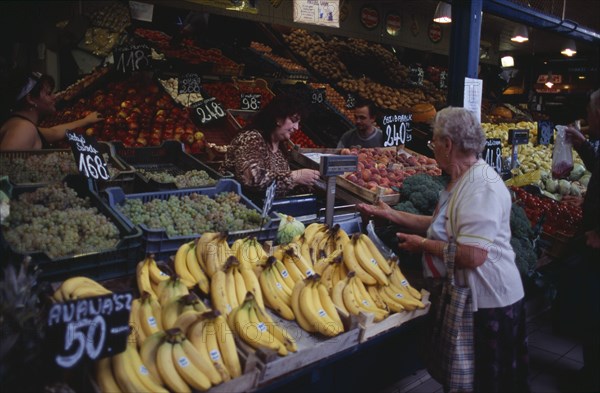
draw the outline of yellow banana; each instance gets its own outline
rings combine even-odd
[[[351,242],[354,246],[355,258],[359,265],[371,276],[375,278],[380,285],[389,285],[389,280],[382,270],[377,260],[373,256],[369,254],[368,248],[362,246],[358,241],[360,234],[356,234],[351,238]],[[347,254],[343,256],[348,257]]]
[[[226,316],[234,309],[230,303],[227,295],[226,284],[226,273],[219,269],[214,275],[211,280],[211,288],[210,292],[212,304],[214,309],[218,310],[222,314]]]
[[[203,271],[208,275],[207,265],[206,260],[209,249],[213,252],[216,252],[213,242],[215,242],[222,234],[218,232],[204,232],[201,237],[196,240],[195,247],[196,256],[199,263]],[[210,247],[209,244],[213,244]]]
[[[272,278],[272,284],[278,289],[284,292],[284,300],[286,304],[290,305],[291,296],[293,288],[293,282],[291,288],[285,279],[281,275],[279,271],[273,263],[269,268]]]
[[[232,378],[236,378],[242,374],[241,364],[238,355],[233,332],[228,325],[224,316],[220,314],[216,316],[214,321],[215,333],[220,352],[223,357],[223,361]]]
[[[322,273],[320,281],[324,284],[329,291],[333,286],[333,275],[337,273],[337,269],[335,264],[333,263],[329,263]]]
[[[349,271],[354,271],[356,275],[364,284],[369,285],[375,285],[377,282],[377,280],[361,267],[356,258],[353,241],[350,241],[344,245],[343,252],[343,260],[345,264]]]
[[[240,338],[249,345],[256,349],[264,348],[276,351],[279,355],[283,356],[287,355],[288,352],[285,346],[270,333],[268,331],[265,325],[259,321],[256,312],[250,302],[245,302],[239,309],[235,316],[234,327]]]
[[[341,228],[340,227],[336,234],[334,239],[335,243],[335,248],[341,250],[343,250],[343,246],[348,242],[350,241],[350,238],[346,232]]]
[[[323,308],[317,294],[317,298],[315,298],[313,289],[314,283],[312,280],[304,286],[300,294],[300,308],[303,314],[309,322],[313,325],[315,330],[324,336],[331,337],[338,335],[343,331],[343,326],[340,326],[335,323]]]
[[[139,293],[149,292],[152,296],[157,297],[157,295],[152,287],[150,278],[149,267],[145,259],[137,263],[136,272],[136,279]]]
[[[192,325],[202,318],[203,313],[193,310],[183,311],[178,317],[172,326],[174,328],[179,328],[182,332],[186,332],[189,328]]]
[[[198,261],[195,250],[195,246],[194,244],[190,247],[186,256],[186,265],[187,269],[190,273],[194,279],[194,281],[198,286],[201,292],[205,294],[209,294],[210,288],[210,283],[208,277],[202,269],[200,264]]]
[[[291,307],[293,311],[296,320],[301,328],[310,333],[316,332],[315,328],[307,318],[303,315],[300,304],[300,294],[307,284],[305,280],[299,280],[295,285],[292,293],[291,302]]]
[[[161,330],[161,315],[155,313],[157,309],[153,307],[151,301],[152,297],[147,291],[142,295],[141,302],[139,313],[139,321],[146,337],[150,336],[155,333]],[[160,312],[160,308],[158,308],[158,312]]]
[[[369,255],[376,260],[378,265],[385,275],[391,274],[390,266],[377,247],[373,242],[367,235],[363,234],[359,234],[358,240],[358,244],[360,248],[365,248],[367,249],[363,252],[367,255]]]
[[[193,242],[189,242],[181,245],[178,249],[173,260],[175,271],[180,277],[183,281],[192,285],[187,287],[190,289],[194,286],[196,282],[196,278],[192,274],[187,264],[187,257],[190,250],[194,243]]]
[[[240,259],[241,259],[238,253],[239,248],[244,241],[246,239],[242,238],[238,238],[240,239],[237,239],[232,243],[231,248],[232,254],[239,258]]]
[[[387,305],[390,311],[395,312],[401,312],[405,311],[405,307],[400,303],[398,298],[395,297],[395,293],[386,291],[387,286],[379,286],[378,291],[384,301]]]
[[[246,265],[240,264],[240,272],[243,278],[247,291],[252,292],[258,304],[262,307],[264,307],[264,303],[263,296],[259,282],[257,277],[252,268]]]
[[[321,305],[329,317],[340,327],[341,331],[345,330],[344,329],[343,323],[328,291],[324,284],[317,282],[314,287],[313,292],[313,297],[318,297]]]
[[[231,376],[223,360],[218,343],[217,336],[217,331],[214,325],[214,318],[208,316],[204,323],[203,334],[203,338],[206,342],[206,346],[210,357],[213,364],[221,376],[224,382],[230,381]]]
[[[158,347],[157,354],[157,366],[162,379],[167,387],[174,392],[178,392],[191,393],[191,389],[187,383],[177,370],[173,356],[173,343],[167,339]]]
[[[255,307],[255,311],[257,314],[258,318],[267,328],[270,333],[285,346],[287,350],[291,352],[295,352],[298,350],[297,343],[287,330],[275,323],[270,317],[265,310],[259,307]]]
[[[172,344],[172,353],[173,363],[177,372],[187,384],[194,389],[200,391],[207,391],[212,385],[207,376],[203,373],[193,364],[184,351],[181,343],[176,342]]]
[[[138,377],[149,392],[166,392],[168,391],[161,386],[161,380],[154,377],[149,371],[142,361],[139,353],[135,346],[128,344],[130,350],[128,355],[131,359],[131,363]]]
[[[392,262],[391,265],[392,274],[390,276],[390,283],[398,287],[402,287],[406,288],[411,296],[418,300],[421,300],[422,296],[420,292],[416,288],[412,287],[406,278],[402,273],[400,268],[396,262]]]
[[[284,290],[277,287],[272,278],[272,268],[266,268],[261,274],[259,281],[263,290],[267,304],[267,305],[285,319],[290,320],[295,320],[295,315],[290,306],[284,299],[285,294]]]
[[[187,334],[189,339],[181,341],[182,347],[188,358],[195,366],[205,374],[213,385],[217,385],[223,382],[223,379],[221,375],[217,370],[210,357],[203,334],[204,321],[198,321],[190,327]]]
[[[233,265],[225,271],[226,276],[225,277],[225,288],[227,296],[227,300],[229,304],[230,304],[232,308],[236,308],[239,304],[236,291],[235,284],[235,278],[233,272]]]
[[[337,310],[340,310],[346,314],[346,317],[349,313],[349,311],[345,306],[342,294],[344,288],[347,284],[347,280],[341,280],[332,288],[331,293],[331,297],[333,302],[337,308]]]
[[[289,288],[289,292],[290,296],[292,291],[295,284],[294,280],[292,278],[287,270],[285,266],[281,261],[276,259],[273,263],[274,267],[277,269],[278,277],[281,277],[281,282],[283,286],[284,283],[286,287]]]
[[[146,334],[144,332],[140,318],[141,298],[137,298],[132,301],[131,306],[129,321],[130,327],[132,328],[132,332],[130,335],[134,340],[138,346],[142,345],[146,338]]]
[[[371,297],[374,303],[379,309],[388,310],[388,308],[386,303],[379,292],[376,286],[366,286],[367,291]]]
[[[296,265],[291,257],[285,253],[284,253],[282,261],[287,271],[291,278],[294,282],[295,283],[304,279],[305,278],[305,274],[301,272],[297,265]]]
[[[66,279],[61,285],[60,288],[61,297],[65,300],[62,301],[72,300],[75,298],[72,294],[78,290],[81,291],[80,287],[81,288],[85,288],[92,292],[91,289],[97,290],[99,291],[103,290],[112,293],[103,286],[97,282],[87,277],[81,276],[77,276]]]
[[[95,364],[95,378],[102,393],[118,393],[122,392],[113,374],[112,369],[112,363],[111,358],[106,357],[98,360]]]
[[[114,374],[115,380],[120,388],[124,392],[140,392],[149,391],[139,377],[139,373],[134,367],[130,354],[133,350],[130,345],[127,345],[125,351],[115,355],[111,358],[112,362],[112,369]],[[147,369],[145,373],[148,373]]]
[[[169,275],[161,270],[153,256],[149,256],[151,257],[146,258],[146,263],[148,266],[149,274],[151,282],[152,283],[156,284],[169,278]]]
[[[306,227],[303,235],[304,237],[304,241],[310,243],[312,242],[314,237],[317,233],[326,231],[328,228],[326,224],[318,223],[313,223],[307,226]]]
[[[379,322],[389,315],[387,308],[381,309],[376,306],[375,302],[369,294],[366,288],[362,282],[356,277],[351,277],[349,280],[349,285],[353,286],[354,295],[360,307],[364,312],[374,314],[374,322]]]
[[[76,288],[71,292],[70,296],[70,300],[81,299],[90,297],[107,295],[113,293],[107,289],[102,287],[102,288],[94,286],[88,286],[87,283]]]
[[[383,288],[389,294],[398,300],[408,312],[418,308],[422,309],[426,306],[419,300],[413,297],[408,291],[405,287],[397,287],[393,285],[390,285]]]
[[[158,348],[162,343],[165,339],[166,335],[164,331],[160,331],[150,336],[148,336],[141,346],[139,352],[142,363],[144,364],[156,382],[162,385],[164,384],[158,370],[157,361],[157,354]]]
[[[244,301],[247,291],[246,285],[243,277],[238,267],[233,265],[232,269],[232,273],[234,278],[236,295],[239,305]]]

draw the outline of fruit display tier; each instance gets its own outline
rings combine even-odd
[[[271,213],[266,221],[261,218],[261,209],[242,194],[240,184],[233,179],[221,179],[214,187],[131,194],[125,194],[121,188],[110,188],[106,190],[109,205],[121,219],[131,225],[138,221],[145,243],[145,253],[152,253],[162,257],[169,257],[184,242],[192,240],[205,231],[228,231],[230,235],[235,237],[254,236],[263,241],[274,238],[280,219],[275,213]]]
[[[147,183],[148,187],[157,191],[164,190],[187,188],[196,188],[202,186],[213,186],[223,176],[214,170],[189,154],[185,152],[183,143],[175,141],[165,141],[160,146],[137,148],[126,147],[120,142],[111,142],[111,152],[117,159],[126,163],[135,169],[140,177]],[[184,183],[185,174],[193,171],[205,173],[205,180],[203,185],[192,182],[188,184]],[[166,179],[161,179],[156,175],[161,175]]]
[[[403,180],[407,177],[420,173],[426,173],[432,175],[440,175],[441,171],[434,159],[422,155],[408,149],[387,148],[359,149],[354,148],[350,149],[302,149],[292,152],[292,158],[301,165],[309,168],[318,169],[321,156],[325,154],[341,154],[358,155],[357,171],[338,176],[336,182],[339,187],[355,195],[365,201],[372,203],[379,199],[389,204],[394,204],[399,201]]]
[[[24,211],[20,215],[16,204],[11,210],[11,224],[2,227],[0,248],[8,252],[3,256],[7,261],[20,262],[24,255],[30,255],[41,271],[40,278],[50,281],[59,281],[75,275],[84,275],[98,280],[129,275],[135,273],[135,263],[142,255],[142,234],[140,229],[125,222],[95,193],[91,191],[91,185],[82,177],[70,175],[65,178],[66,189],[58,185],[35,187],[17,187],[13,189],[13,200],[23,200],[22,204],[33,203],[30,208],[23,204]],[[105,233],[110,222],[116,232],[111,233],[115,240],[108,246],[105,241],[100,242],[99,232]],[[40,251],[40,246],[50,251]],[[69,200],[63,196],[69,194]],[[80,197],[79,202],[73,197]],[[57,255],[49,257],[48,253]],[[35,197],[40,200],[31,200]]]

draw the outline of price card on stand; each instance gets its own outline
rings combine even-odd
[[[133,297],[132,293],[126,292],[124,293],[113,293],[106,295],[53,304],[48,313],[46,342],[57,365],[63,368],[71,368],[85,358],[92,360],[96,360],[106,356],[112,356],[125,350],[130,331],[129,319]]]
[[[151,51],[150,47],[144,44],[136,44],[132,45],[122,46],[116,47],[113,51],[113,55],[116,71],[124,74],[128,74],[132,72],[149,69],[151,62]]]
[[[189,73],[181,75],[178,79],[178,94],[190,94],[194,93],[199,94],[201,93],[201,78],[198,74],[194,73]]]
[[[491,138],[493,139],[486,139],[486,142],[482,156],[486,163],[496,170],[497,173],[502,174],[502,146],[501,139]]]
[[[354,109],[356,105],[356,100],[355,96],[351,93],[347,93],[346,98],[346,105],[345,105],[347,109]]]
[[[326,99],[326,89],[324,88],[317,88],[312,91],[311,98],[311,103],[314,104],[322,104]]]
[[[412,140],[412,114],[394,114],[383,116],[382,120],[384,140],[384,147],[403,145]]]
[[[70,145],[75,158],[79,172],[87,178],[90,178],[96,180],[109,180],[110,178],[107,166],[103,159],[98,146],[94,138],[68,131],[66,134],[67,139]]]
[[[538,121],[537,143],[541,145],[547,145],[553,143],[554,137],[554,126],[553,122],[549,121]]]
[[[519,145],[526,144],[529,142],[529,130],[525,129],[509,129],[509,133],[508,140],[509,144],[515,145]]]
[[[417,86],[421,86],[423,85],[424,77],[425,73],[423,68],[417,65],[415,66],[410,66],[409,69],[409,81],[411,85]]]
[[[272,207],[273,201],[275,197],[276,191],[276,181],[273,181],[268,187],[266,191],[265,201],[263,207],[262,213],[262,217],[263,219],[267,217]]]
[[[261,106],[262,94],[258,93],[240,93],[240,109],[245,110],[249,110],[256,111],[260,110]]]
[[[225,111],[220,103],[213,97],[212,97],[193,104],[191,107],[196,118],[202,125],[206,124],[219,119],[225,117],[226,115]]]

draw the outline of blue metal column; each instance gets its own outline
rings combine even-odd
[[[449,79],[448,104],[452,106],[463,106],[464,82],[464,77],[477,78],[478,71],[481,26],[482,18],[482,0],[454,0],[452,3],[452,14],[451,37],[449,56]]]

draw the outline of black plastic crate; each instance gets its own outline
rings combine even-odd
[[[126,163],[137,170],[142,169],[148,172],[166,172],[174,176],[180,175],[191,170],[201,170],[207,172],[208,176],[215,180],[215,184],[220,179],[224,177],[213,169],[186,152],[182,143],[178,141],[170,140],[172,141],[164,141],[160,146],[152,147],[141,147],[137,148],[124,146],[121,142],[111,142],[111,147],[112,153],[117,159]],[[178,188],[174,182],[163,183],[148,178],[138,171],[137,175],[148,184],[148,189],[159,191],[166,190],[176,190]],[[210,185],[206,187],[211,187],[215,185]]]
[[[100,188],[111,186],[117,186],[122,183],[133,179],[134,169],[133,167],[115,157],[111,152],[112,148],[108,142],[97,142],[101,154],[107,154],[109,158],[107,163],[119,172],[107,181],[97,181]],[[0,152],[0,160],[26,159],[33,156],[49,155],[55,153],[65,153],[70,156],[75,164],[75,168],[77,167],[71,149],[43,149],[41,150],[28,150],[6,151]],[[32,186],[37,187],[49,184],[49,183],[61,181],[63,179],[45,179],[45,181],[21,183],[16,183],[11,180],[11,183],[19,187],[23,186],[28,187]],[[65,173],[65,176],[78,174],[75,172],[73,173]],[[4,170],[0,167],[0,173],[4,174]]]
[[[51,258],[44,252],[35,251],[28,253],[21,253],[14,250],[6,241],[1,231],[0,248],[3,252],[1,258],[4,261],[19,263],[27,255],[31,256],[32,262],[37,264],[42,271],[40,278],[49,281],[62,281],[72,276],[81,275],[98,280],[105,280],[130,275],[134,273],[138,262],[143,258],[143,242],[141,230],[123,220],[96,194],[92,190],[90,181],[78,175],[69,175],[64,180],[67,186],[75,190],[81,198],[89,197],[92,205],[97,208],[99,212],[108,217],[119,229],[120,239],[113,248],[86,253],[55,258]],[[17,198],[21,194],[34,191],[43,186],[30,186],[26,187],[14,187],[13,192],[13,198]]]
[[[120,219],[130,225],[134,223],[117,208],[127,200],[132,199],[141,199],[144,204],[154,199],[166,200],[172,196],[182,197],[195,193],[211,197],[224,192],[234,192],[242,197],[239,202],[250,208],[262,213],[262,209],[257,206],[249,199],[241,193],[241,186],[237,181],[230,179],[221,179],[214,187],[156,192],[125,194],[121,188],[110,188],[105,191],[107,195],[109,205]],[[165,259],[174,254],[183,243],[191,241],[201,236],[201,234],[194,234],[182,236],[168,236],[163,228],[157,229],[149,228],[144,225],[140,225],[145,243],[144,252],[148,254],[155,254],[156,258],[160,260]],[[269,214],[270,221],[261,228],[229,232],[229,241],[254,235],[259,241],[271,240],[275,239],[280,220],[279,216],[273,212]]]

